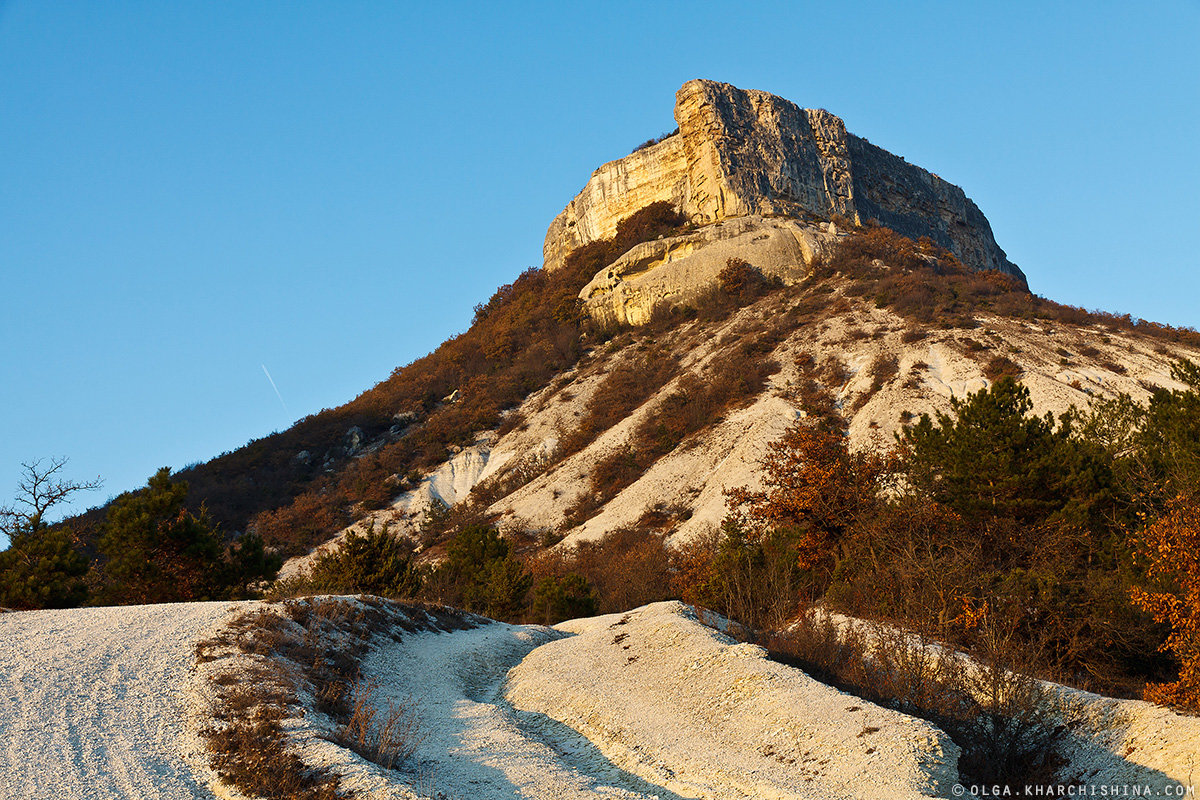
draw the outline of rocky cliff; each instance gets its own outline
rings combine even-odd
[[[803,278],[816,257],[827,250],[837,237],[835,225],[821,226],[792,220],[749,215],[725,220],[674,236],[648,241],[634,247],[596,275],[580,293],[585,308],[592,317],[607,323],[640,325],[649,321],[656,308],[662,305],[684,306],[699,300],[706,289],[718,282],[721,271],[732,257],[752,264],[765,275],[790,285]]]
[[[620,221],[640,208],[657,201],[668,201],[699,225],[751,215],[825,220],[837,214],[859,224],[873,219],[911,238],[926,236],[951,251],[971,268],[997,270],[1025,278],[995,241],[988,220],[960,188],[846,131],[843,120],[823,110],[805,109],[773,95],[707,80],[687,81],[677,93],[674,113],[680,131],[661,142],[599,167],[583,189],[551,223],[543,246],[546,269],[556,269],[573,248],[612,235]]]

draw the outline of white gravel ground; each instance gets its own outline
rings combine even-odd
[[[185,721],[188,705],[183,693],[193,661],[195,643],[219,622],[235,604],[219,602],[5,613],[0,616],[0,796],[8,800],[83,800],[121,798],[144,800],[177,800],[214,797],[205,782],[185,761]]]
[[[761,647],[736,641],[698,622],[691,608],[675,601],[649,605],[626,614],[572,621],[558,627],[577,635],[539,647],[510,672],[507,695],[516,707],[545,715],[584,734],[616,764],[682,796],[713,798],[867,798],[892,799],[946,796],[957,779],[958,748],[943,732],[926,722],[871,704],[815,681],[800,671],[769,661]]]
[[[364,676],[378,685],[376,700],[413,702],[426,733],[413,763],[398,771],[385,770],[322,737],[330,723],[313,710],[286,723],[306,762],[333,767],[343,776],[343,787],[369,799],[430,797],[452,800],[631,798],[913,798],[949,795],[954,786],[957,749],[941,732],[922,721],[871,705],[765,659],[761,649],[736,642],[698,622],[688,606],[662,602],[620,615],[572,621],[553,628],[492,624],[453,633],[406,633],[400,643],[380,639],[363,663]],[[230,795],[215,791],[194,731],[204,725],[202,696],[191,694],[205,669],[195,669],[194,646],[247,604],[203,603],[0,614],[0,800],[189,800]],[[1141,783],[1158,791],[1193,783],[1200,744],[1200,720],[1132,701],[1118,701],[1068,691],[1075,706],[1062,708],[1071,736],[1070,771],[1089,785]]]

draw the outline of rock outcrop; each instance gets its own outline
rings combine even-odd
[[[602,321],[638,325],[648,322],[654,309],[662,304],[687,305],[717,281],[719,274],[731,258],[740,258],[752,264],[765,275],[791,284],[803,278],[816,257],[826,250],[837,236],[830,228],[790,220],[750,215],[721,221],[678,236],[649,241],[635,246],[610,266],[598,273],[580,294],[589,315]]]
[[[843,120],[823,110],[804,109],[773,95],[707,80],[692,80],[677,92],[674,112],[680,131],[661,142],[599,167],[584,188],[550,224],[544,247],[545,268],[556,269],[573,248],[612,235],[621,220],[650,203],[667,200],[698,225],[752,215],[811,220],[840,215],[858,224],[873,219],[911,238],[926,236],[956,254],[969,268],[998,270],[1025,278],[996,243],[987,219],[960,188],[846,131]]]

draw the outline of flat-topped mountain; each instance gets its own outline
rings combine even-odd
[[[550,271],[561,267],[569,251],[614,235],[619,222],[651,203],[667,201],[697,226],[750,215],[786,217],[801,220],[844,218],[858,225],[873,220],[911,238],[928,237],[974,270],[998,270],[1023,279],[1024,275],[997,244],[986,218],[962,189],[850,133],[841,119],[822,109],[804,109],[778,96],[708,80],[691,80],[677,91],[674,112],[679,131],[596,170],[584,188],[549,225],[544,246],[545,267]]]
[[[0,722],[24,748],[0,781],[26,797],[51,784],[74,796],[137,795],[280,797],[677,797],[945,797],[953,789],[1133,785],[1168,794],[1191,785],[1200,720],[1141,701],[1100,697],[1039,679],[1200,711],[1194,618],[1171,615],[1197,593],[1185,560],[1200,524],[1200,333],[1059,304],[1033,294],[963,190],[848,133],[838,117],[725,84],[691,80],[677,94],[678,131],[600,168],[549,228],[544,269],[527,269],[477,307],[470,327],[348,403],[175,475],[163,468],[141,489],[52,530],[39,524],[47,492],[76,490],[33,461],[20,499],[36,516],[0,508],[0,523],[18,520],[0,562],[0,611],[86,603],[221,602],[0,614],[11,635],[0,639]],[[45,722],[77,717],[82,674],[98,726],[52,737]],[[104,743],[112,759],[77,758],[81,744]],[[263,590],[282,604],[230,604]],[[421,603],[388,603],[364,594],[411,598]]]

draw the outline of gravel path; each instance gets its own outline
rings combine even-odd
[[[149,800],[213,798],[202,777],[196,775],[181,755],[190,746],[183,735],[188,704],[183,694],[193,660],[194,644],[234,606],[220,602],[8,613],[0,614],[0,783],[0,795],[9,800],[68,800],[126,798]]]
[[[400,644],[382,646],[370,653],[363,663],[364,676],[377,685],[376,703],[385,708],[388,701],[413,702],[420,713],[424,738],[416,754],[416,762],[400,773],[380,769],[327,742],[308,735],[305,747],[309,761],[333,766],[344,775],[343,785],[371,798],[447,797],[456,800],[602,800],[679,800],[678,796],[617,767],[581,734],[542,715],[516,711],[502,696],[505,675],[528,653],[560,634],[539,626],[518,626],[495,623],[471,630],[446,633],[407,634]]]

